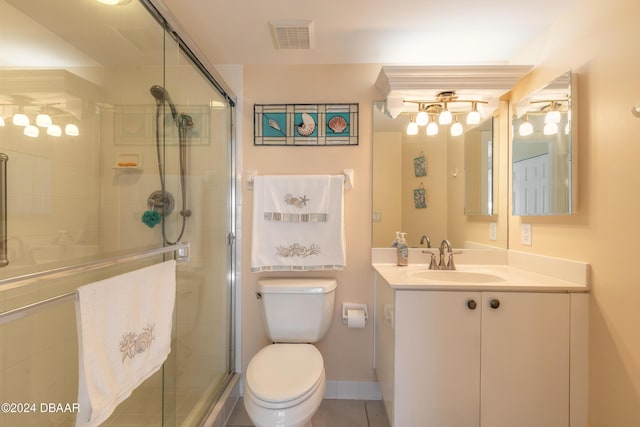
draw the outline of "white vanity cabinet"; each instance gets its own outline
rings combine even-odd
[[[417,290],[393,289],[378,275],[376,297],[377,318],[376,323],[376,368],[391,424],[396,427],[419,426],[458,427],[569,427],[570,349],[570,294],[566,293]]]

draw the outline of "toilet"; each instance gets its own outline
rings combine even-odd
[[[245,378],[244,403],[247,413],[256,427],[310,427],[312,417],[320,406],[324,395],[326,383],[324,363],[321,353],[311,343],[319,341],[326,333],[331,323],[337,282],[333,279],[311,278],[267,278],[258,280],[258,297],[261,301],[263,317],[269,337],[273,343],[260,350],[249,362]]]

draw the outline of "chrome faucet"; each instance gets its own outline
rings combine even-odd
[[[439,250],[439,269],[455,270],[455,266],[453,263],[453,254],[452,249],[450,243],[447,239],[443,239],[441,243]],[[447,264],[445,266],[445,249],[446,249],[448,260]]]
[[[422,235],[420,241],[420,243],[421,245],[426,243],[426,247],[429,248],[431,248],[431,243],[430,239],[428,235]]]
[[[454,252],[449,241],[445,239],[441,243],[439,249],[425,249],[421,252],[430,254],[429,270],[456,270],[453,258],[453,254],[460,253],[462,252],[458,251]],[[436,262],[436,255],[440,256]],[[444,262],[446,257],[446,263]]]

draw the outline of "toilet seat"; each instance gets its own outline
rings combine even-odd
[[[310,344],[272,344],[260,350],[252,359],[248,365],[245,384],[255,399],[259,401],[259,405],[265,408],[280,409],[294,406],[309,398],[325,380],[323,359],[317,348]]]

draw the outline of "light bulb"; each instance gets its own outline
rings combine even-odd
[[[462,135],[463,131],[463,127],[462,124],[457,121],[451,126],[450,132],[452,137],[453,136],[458,136]]]
[[[15,113],[13,117],[12,121],[14,125],[19,126],[29,126],[30,122],[28,116],[22,113]]]
[[[411,121],[408,125],[406,131],[407,135],[417,135],[418,133],[418,126],[416,122]]]
[[[32,125],[29,125],[25,127],[23,132],[26,136],[34,138],[39,136],[39,130],[36,126]]]
[[[41,113],[36,116],[36,125],[40,127],[48,127],[52,125],[52,121],[51,117],[47,114]]]
[[[546,123],[543,130],[544,135],[553,135],[558,133],[558,126],[556,123],[550,122],[552,123]]]
[[[65,127],[65,134],[69,136],[78,136],[79,134],[79,130],[77,126],[77,125],[70,123],[72,124],[67,124]]]
[[[3,117],[1,115],[0,118],[0,127],[4,127],[5,125],[5,121]]]
[[[425,126],[429,122],[429,118],[427,112],[423,111],[421,111],[417,114],[416,119],[416,124],[419,126]]]
[[[570,131],[570,123],[567,123],[565,126],[565,127],[564,131],[566,135],[568,135]]]
[[[440,113],[439,118],[439,124],[442,125],[446,125],[451,123],[452,121],[452,116],[451,112],[445,109]]]
[[[553,110],[546,113],[545,117],[545,121],[544,119],[545,124],[552,123],[558,124],[561,120],[561,116],[560,112],[556,110]]]
[[[429,136],[433,136],[438,134],[438,126],[436,122],[432,121],[430,122],[429,122],[426,128],[426,134]]]
[[[479,112],[475,110],[470,112],[469,112],[466,119],[466,123],[469,125],[473,125],[481,123],[480,122],[481,116]]]
[[[61,136],[62,132],[60,126],[53,124],[47,128],[47,132],[45,132],[49,135],[57,137]]]
[[[528,136],[532,134],[533,134],[534,130],[533,125],[529,122],[525,120],[520,125],[518,131],[520,136]]]

